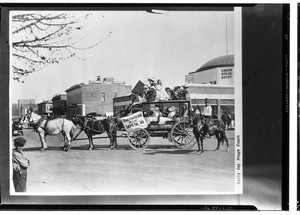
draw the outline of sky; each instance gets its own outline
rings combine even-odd
[[[86,60],[73,58],[54,65],[49,65],[41,71],[30,74],[23,79],[24,83],[10,80],[11,103],[17,103],[18,99],[35,99],[36,103],[51,99],[55,94],[64,94],[66,89],[73,85],[81,83],[87,84],[89,80],[95,80],[98,75],[102,77],[113,77],[115,81],[124,81],[128,85],[134,87],[138,80],[146,80],[149,76],[161,79],[164,86],[176,86],[184,84],[185,75],[196,70],[209,60],[227,54],[234,54],[234,45],[233,12],[193,11],[158,11],[164,14],[155,14],[142,11],[94,11],[87,21],[83,21],[83,30],[79,36],[86,35],[78,46],[85,47],[104,39],[102,43],[94,48],[78,52],[78,56]],[[227,49],[226,46],[226,24],[227,26]],[[79,15],[86,14],[82,10]]]

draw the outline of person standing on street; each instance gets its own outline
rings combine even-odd
[[[15,190],[15,192],[26,192],[27,174],[27,169],[30,165],[30,161],[26,158],[24,156],[22,152],[24,146],[26,142],[26,139],[22,137],[18,137],[14,139],[14,144],[15,148],[13,149],[12,156],[13,176],[13,182]]]

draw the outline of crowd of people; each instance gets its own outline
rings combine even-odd
[[[178,86],[173,89],[169,87],[163,87],[162,81],[163,80],[159,79],[155,82],[154,80],[150,79],[148,79],[149,83],[149,85],[144,85],[144,87],[143,92],[134,92],[135,96],[137,97],[139,102],[147,102],[158,101],[179,100],[185,100],[187,92],[185,87],[181,86]]]

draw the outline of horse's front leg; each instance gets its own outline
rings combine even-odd
[[[88,150],[94,150],[94,146],[92,134],[91,133],[87,133],[88,138],[89,142],[89,145]]]
[[[71,149],[71,138],[69,134],[67,134],[63,133],[64,139],[64,150],[67,151]]]
[[[40,131],[38,131],[38,133],[41,143],[41,151],[43,151],[47,150],[47,147],[46,140],[44,132]]]
[[[202,154],[203,153],[203,149],[202,151],[200,145],[201,144],[199,139],[201,139],[199,137],[197,138],[196,139],[198,147],[197,154]]]
[[[226,151],[227,153],[229,150],[229,146],[228,139],[225,132],[224,133],[224,139],[226,143],[226,148],[227,146]]]
[[[215,135],[217,139],[218,144],[215,150],[215,151],[220,149],[220,146],[221,140],[219,136],[219,134],[215,134]]]
[[[112,133],[110,132],[107,133],[107,134],[110,140],[110,144],[108,150],[113,149],[114,149],[114,138]]]
[[[199,136],[199,140],[200,144],[198,144],[199,148],[198,146],[198,150],[197,154],[202,154],[204,152],[203,141],[204,137],[201,133]]]
[[[113,138],[114,148],[117,148],[118,147],[117,140],[117,132],[116,128],[113,132]]]
[[[199,154],[201,150],[200,148],[200,144],[199,140],[200,136],[198,132],[200,132],[195,128],[193,128],[193,133],[195,137],[197,143],[198,151],[197,149],[197,154]]]

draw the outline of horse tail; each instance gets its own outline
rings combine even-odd
[[[72,140],[73,142],[74,132],[76,128],[76,127],[73,123],[71,130],[70,128],[70,132],[71,142]]]

